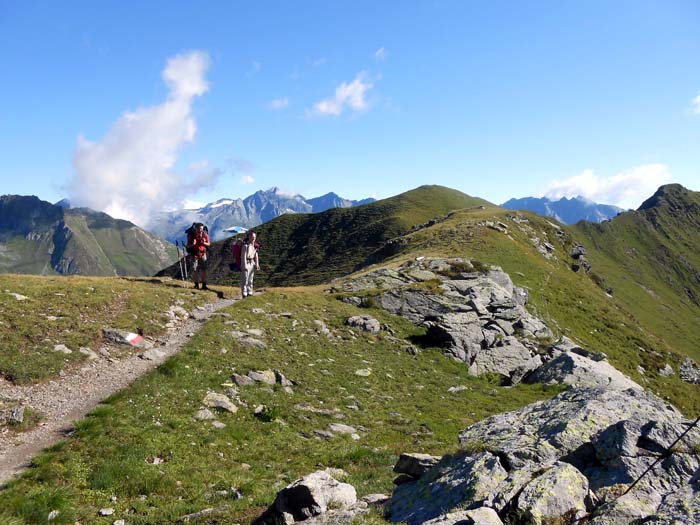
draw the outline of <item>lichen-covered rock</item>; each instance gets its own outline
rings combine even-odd
[[[238,411],[238,407],[225,395],[211,392],[206,395],[203,401],[204,405],[210,408],[218,408],[229,412],[234,413]]]
[[[378,320],[368,315],[351,316],[346,320],[346,324],[352,327],[357,327],[364,331],[375,334],[379,333],[381,330],[381,326]]]
[[[577,469],[570,464],[557,462],[549,469],[526,485],[519,496],[517,502],[517,508],[522,514],[527,516],[533,525],[539,525],[552,522],[558,518],[567,517],[580,517],[585,514],[586,508],[585,500],[589,490],[587,478]]]
[[[419,478],[438,463],[440,459],[439,457],[426,454],[416,453],[402,453],[399,458],[393,469],[393,471],[399,474],[406,474],[415,478]]]
[[[258,383],[263,383],[269,385],[276,385],[276,373],[272,370],[268,370],[256,371],[252,370],[247,373],[247,375],[249,378]]]
[[[454,457],[446,457],[418,481],[402,484],[395,489],[387,508],[387,516],[391,522],[406,522],[410,525],[421,524],[461,505],[480,506],[479,502],[488,501],[493,499],[500,483],[508,476],[498,457],[488,452],[483,452],[473,456],[465,455]]]
[[[534,370],[542,364],[542,359],[538,356],[532,356],[530,351],[514,338],[506,338],[502,344],[483,349],[476,354],[469,368],[469,372],[474,375],[478,376],[486,374],[498,374],[509,380],[513,377],[514,372],[519,371],[519,377],[530,371]]]
[[[559,355],[546,363],[527,377],[524,382],[531,383],[535,382],[567,384],[579,387],[603,387],[620,390],[631,388],[641,390],[642,387],[624,375],[606,361],[594,361],[572,352],[567,352]]]
[[[442,515],[423,523],[423,525],[504,525],[496,512],[492,509],[487,507],[481,507],[476,509],[459,511]]]

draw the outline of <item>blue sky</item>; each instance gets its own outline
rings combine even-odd
[[[545,2],[454,1],[144,2],[32,2],[0,0],[0,55],[4,67],[0,91],[1,193],[34,194],[51,202],[64,197],[144,224],[147,211],[192,200],[205,202],[224,197],[239,197],[274,186],[312,198],[333,190],[346,198],[387,197],[424,184],[441,184],[499,203],[511,197],[583,195],[599,202],[635,207],[661,183],[676,182],[700,191],[700,3],[692,1],[567,1]]]

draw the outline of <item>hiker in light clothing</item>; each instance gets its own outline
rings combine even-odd
[[[244,298],[253,294],[253,282],[255,271],[259,269],[259,265],[258,250],[260,246],[256,241],[256,231],[249,231],[247,239],[242,246],[241,253],[241,274],[242,278],[241,285],[241,289],[242,297]]]

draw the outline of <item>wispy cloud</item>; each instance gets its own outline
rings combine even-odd
[[[378,48],[373,54],[375,60],[379,61],[383,61],[387,59],[389,54],[387,50],[383,47]]]
[[[255,183],[255,179],[253,176],[249,175],[242,175],[240,178],[240,183],[246,185],[252,184]]]
[[[648,164],[638,166],[606,178],[595,175],[592,169],[585,170],[580,174],[561,181],[556,180],[551,183],[549,188],[545,193],[546,197],[555,200],[565,197],[570,198],[580,196],[599,203],[618,205],[623,208],[636,208],[660,186],[670,181],[672,177],[668,167],[663,164]]]
[[[161,104],[123,113],[100,141],[93,142],[82,136],[78,137],[73,159],[74,175],[66,187],[73,201],[144,226],[148,224],[151,212],[181,203],[195,184],[212,184],[222,172],[206,165],[195,165],[190,173],[191,181],[185,182],[173,170],[182,146],[193,141],[197,128],[192,109],[195,98],[203,95],[210,88],[205,76],[210,64],[209,54],[199,51],[192,51],[169,58],[161,75],[169,90],[167,97]]]
[[[251,65],[251,67],[246,73],[246,78],[250,78],[258,74],[262,69],[262,65],[260,62],[254,61],[253,61]]]
[[[267,105],[267,109],[273,111],[283,109],[289,107],[289,99],[286,97],[282,98],[271,100]]]
[[[691,111],[696,115],[700,115],[700,92],[698,92],[698,94],[691,102]]]
[[[313,116],[323,116],[327,115],[338,116],[342,114],[345,109],[356,111],[360,111],[366,109],[368,105],[366,98],[367,93],[373,88],[372,82],[367,79],[367,75],[365,71],[361,71],[350,83],[342,83],[336,87],[334,96],[327,98],[316,103],[307,113]]]
[[[328,60],[324,57],[321,57],[312,61],[312,66],[315,67],[319,67],[326,64]]]
[[[231,167],[231,171],[247,174],[252,174],[255,170],[254,165],[249,161],[241,157],[231,157],[228,161]]]

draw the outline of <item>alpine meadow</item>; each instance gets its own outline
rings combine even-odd
[[[4,73],[0,96],[0,525],[700,525],[700,69],[700,1],[672,0],[578,2],[477,0],[199,2],[0,0],[0,50]]]

